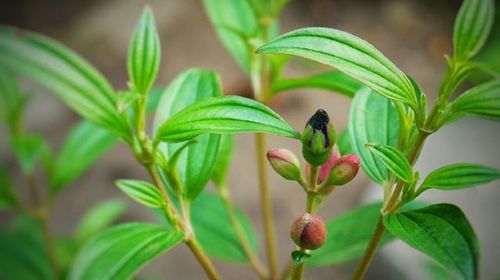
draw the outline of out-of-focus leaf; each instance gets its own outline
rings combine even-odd
[[[18,205],[18,202],[16,198],[11,180],[4,166],[0,165],[0,210],[14,207]]]
[[[118,113],[116,96],[113,89],[103,76],[93,67],[70,49],[55,41],[44,36],[6,26],[0,26],[0,65],[13,70],[18,73],[26,76],[50,89],[70,107],[84,117],[99,125],[116,132],[127,140],[130,132],[126,123]]]
[[[207,14],[219,37],[222,41],[229,52],[242,68],[245,72],[250,72],[250,62],[252,53],[252,49],[249,44],[248,40],[258,34],[259,26],[257,15],[253,9],[251,3],[247,0],[240,0],[236,1],[230,0],[204,0],[203,3]]]
[[[87,121],[82,121],[69,132],[55,160],[52,173],[50,177],[50,183],[52,190],[56,192],[62,190],[64,187],[73,182],[85,173],[95,162],[99,158],[113,146],[117,142],[118,138],[116,135],[98,126]]]
[[[352,141],[351,141],[348,129],[346,127],[339,135],[336,145],[337,145],[341,155],[351,154],[355,154],[353,147]]]
[[[235,232],[231,224],[227,212],[221,199],[215,195],[205,192],[200,195],[198,199],[193,202],[191,210],[192,221],[195,232],[202,246],[209,255],[224,260],[234,262],[241,262],[246,263],[248,260],[242,248]],[[249,220],[239,209],[236,213],[251,248],[256,252],[258,251],[257,239]]]
[[[11,145],[21,168],[25,174],[33,174],[37,161],[42,157],[44,153],[49,152],[43,138],[39,135],[34,134],[30,135],[20,134],[22,135],[13,135]]]
[[[182,241],[183,237],[183,233],[170,230],[155,225],[143,223],[129,223],[116,226],[105,231],[99,234],[93,238],[81,249],[76,257],[68,278],[72,280],[101,279],[130,279],[138,270],[158,256],[164,253]]]
[[[111,199],[100,202],[88,210],[84,216],[80,221],[75,231],[74,235],[79,244],[82,244],[89,239],[112,224],[117,221],[118,218],[124,214],[127,208],[126,204],[122,201],[115,199]]]
[[[5,120],[7,124],[11,129],[15,130],[17,126],[21,120],[23,110],[25,107],[29,98],[29,97],[22,92],[17,82],[17,77],[10,72],[5,69],[0,69],[0,120]]]
[[[55,279],[49,262],[42,236],[41,230],[37,223],[30,218],[21,216],[7,227],[3,227],[0,231],[0,279],[13,280],[21,279],[26,280],[50,280]]]
[[[376,227],[378,217],[383,203],[374,203],[368,205],[362,206],[342,214],[326,222],[327,228],[327,241],[322,247],[312,252],[312,258],[305,264],[313,266],[323,266],[330,265],[347,261],[360,257],[363,255]],[[389,233],[385,233],[380,243],[379,248],[394,239],[393,235]]]
[[[217,158],[214,165],[214,170],[213,170],[211,179],[212,179],[217,187],[223,186],[226,180],[229,169],[233,151],[234,141],[234,135],[222,135]]]

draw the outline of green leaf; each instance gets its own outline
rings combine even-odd
[[[464,0],[462,5],[459,11],[455,22],[453,38],[454,44],[454,56],[459,59],[468,60],[477,54],[481,49],[487,39],[493,25],[494,15],[494,0]]]
[[[326,222],[327,228],[327,241],[323,246],[312,253],[312,257],[307,263],[307,265],[316,266],[325,266],[344,262],[358,258],[363,255],[376,227],[378,218],[380,214],[382,203],[373,203],[368,205],[362,206],[342,214]],[[385,233],[379,245],[380,248],[395,238],[389,233]]]
[[[373,46],[367,42],[355,36],[345,32],[333,29],[325,28],[314,28],[299,29],[280,36],[256,50],[259,53],[274,53],[294,55],[309,59],[334,67],[357,80],[368,86],[380,94],[388,98],[406,103],[416,108],[417,103],[415,90],[406,75]]]
[[[390,182],[391,176],[384,164],[364,146],[368,143],[376,143],[393,146],[397,146],[400,129],[400,124],[397,110],[392,101],[379,95],[375,94],[372,90],[366,88],[355,94],[351,107],[348,126],[349,138],[351,139],[353,152],[360,156],[362,168],[373,181],[381,185],[385,185]]]
[[[203,0],[204,7],[207,14],[219,37],[229,52],[246,73],[250,72],[250,66],[252,48],[249,44],[249,39],[257,35],[259,30],[259,24],[256,14],[248,0],[241,0],[237,1],[229,0]]]
[[[426,260],[423,264],[423,270],[427,273],[425,273],[429,280],[456,280],[457,278],[448,271],[441,265],[432,260],[428,259],[430,260]]]
[[[267,133],[299,139],[300,134],[296,131],[277,114],[268,107],[251,99],[237,96],[223,96],[208,98],[190,105],[174,115],[160,126],[157,132],[156,140],[170,142],[174,142],[185,141],[201,134],[210,133],[232,133],[255,132]]]
[[[293,89],[308,88],[315,88],[322,89],[342,94],[349,97],[353,97],[356,92],[362,88],[361,84],[343,73],[339,71],[331,71],[318,74],[309,77],[301,78],[294,78],[279,80],[272,84],[272,91],[274,95],[280,92]]]
[[[130,43],[128,58],[128,71],[132,89],[140,93],[145,94],[149,91],[155,80],[158,73],[160,62],[160,40],[156,28],[153,15],[151,8],[148,5],[144,10],[140,20],[139,21],[136,26],[134,34]]]
[[[53,274],[51,268],[46,251],[42,236],[42,232],[35,220],[24,216],[20,216],[7,226],[2,226],[0,233],[0,279],[46,280],[56,279]]]
[[[187,106],[204,99],[210,97],[220,96],[222,91],[218,74],[214,72],[200,69],[191,69],[180,74],[167,88],[163,94],[157,108],[154,123],[156,133],[159,133],[157,129],[167,120]],[[209,134],[196,137],[196,143],[187,147],[187,151],[180,154],[177,164],[177,168],[182,182],[187,190],[186,194],[188,198],[193,199],[202,191],[207,184],[213,171],[218,151],[221,136],[214,134]],[[159,149],[167,156],[165,157],[170,159],[183,143],[161,143]]]
[[[22,114],[28,102],[29,97],[23,93],[17,82],[17,77],[10,72],[4,69],[0,69],[0,120],[5,120],[11,130],[16,130],[18,126],[22,119]]]
[[[151,208],[161,208],[164,203],[161,195],[157,188],[151,184],[147,182],[136,180],[117,180],[116,185],[131,198],[137,202]]]
[[[412,168],[405,155],[404,155],[398,150],[392,146],[376,144],[367,144],[373,154],[380,159],[389,170],[393,172],[396,177],[410,184],[413,180],[413,173]]]
[[[96,236],[92,239],[81,249],[76,257],[68,278],[81,280],[90,279],[130,279],[138,270],[158,256],[164,253],[182,241],[183,237],[183,233],[169,230],[155,225],[143,223],[129,223],[113,227]]]
[[[202,246],[207,253],[212,256],[226,261],[247,263],[248,260],[242,248],[235,232],[230,222],[230,220],[223,202],[217,195],[205,192],[200,195],[198,199],[193,202],[191,210],[192,221],[195,232]],[[253,251],[257,253],[258,249],[257,241],[255,233],[252,228],[250,221],[240,210],[236,209],[236,214],[240,224]]]
[[[101,126],[118,133],[127,139],[130,133],[126,124],[117,111],[117,101],[113,89],[103,76],[94,68],[78,55],[66,47],[49,38],[33,33],[19,30],[6,26],[0,26],[0,65],[11,69],[49,88],[70,107],[84,117]]]
[[[471,88],[461,95],[450,104],[451,118],[455,119],[465,115],[470,114],[489,119],[500,120],[500,79],[497,79]]]
[[[53,168],[53,171],[50,177],[50,185],[53,192],[61,191],[64,187],[73,182],[81,176],[106,152],[117,142],[118,138],[112,133],[87,121],[82,121],[69,132],[64,141],[61,148],[56,157]]]
[[[476,164],[466,163],[458,163],[444,166],[433,171],[427,176],[422,184],[422,189],[431,189],[429,188],[444,190],[451,190],[467,188],[486,183],[496,180],[500,178],[500,170]]]
[[[211,178],[217,187],[222,187],[225,183],[230,166],[231,161],[232,157],[234,142],[234,135],[222,135],[217,158],[214,165],[214,169],[212,173],[212,177]]]
[[[15,194],[13,185],[8,173],[6,169],[3,165],[0,165],[0,210],[8,208],[12,208],[18,205],[18,201]]]
[[[123,201],[115,199],[110,199],[98,203],[88,210],[81,220],[76,228],[74,235],[79,244],[82,244],[89,239],[104,229],[115,223],[117,219],[125,213],[127,206]]]
[[[341,155],[352,154],[354,154],[353,146],[352,142],[350,138],[349,132],[347,128],[345,128],[339,135],[337,141],[336,145],[337,145]]]
[[[39,135],[34,134],[30,135],[26,135],[13,135],[11,144],[14,152],[22,170],[24,174],[33,174],[37,162],[43,155],[43,153],[48,153],[48,148],[45,143],[44,139]]]
[[[302,264],[310,258],[311,258],[311,255],[308,253],[297,250],[296,250],[291,253],[292,261],[294,265],[298,265]]]
[[[414,248],[426,254],[444,266],[449,270],[459,274],[464,279],[478,279],[478,244],[476,236],[472,228],[464,214],[458,207],[450,204],[436,204],[424,208],[387,215],[384,219],[384,224],[388,230],[409,245]]]

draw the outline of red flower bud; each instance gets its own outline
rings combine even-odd
[[[329,158],[325,163],[320,166],[317,183],[320,184],[325,181],[329,178],[330,171],[334,164],[340,157],[340,153],[338,149],[337,145],[335,145],[332,150],[331,154]],[[309,164],[306,164],[306,174],[308,178],[310,175],[310,168],[311,168]]]
[[[301,176],[300,169],[300,163],[296,156],[290,151],[286,149],[273,149],[268,151],[266,156],[270,163],[273,168],[279,175],[288,180],[296,180],[294,181],[300,180]]]
[[[334,185],[343,185],[350,181],[355,177],[359,170],[360,166],[360,158],[356,155],[352,154],[352,155],[343,156],[336,161],[331,169],[329,178],[327,183]]]
[[[293,221],[290,231],[290,235],[295,244],[305,249],[313,250],[318,248],[322,246],[326,240],[327,236],[327,230],[322,218],[318,215],[306,213]]]

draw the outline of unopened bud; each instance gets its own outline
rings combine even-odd
[[[318,215],[306,213],[293,221],[290,232],[290,235],[295,244],[305,249],[313,250],[318,248],[322,246],[326,240],[327,236],[327,230],[322,218]]]
[[[302,135],[302,142],[303,146],[302,150],[304,158],[311,164],[317,166],[326,162],[330,156],[330,152],[336,140],[336,133],[328,115],[323,109],[319,109],[308,121]]]
[[[357,155],[351,154],[353,155],[348,155],[340,157],[339,159],[335,161],[333,166],[331,169],[329,178],[328,183],[332,185],[343,185],[350,181],[355,177],[359,170],[360,166],[360,160]]]
[[[301,176],[300,169],[300,163],[296,156],[290,151],[286,149],[272,149],[267,152],[267,157],[272,167],[279,175],[288,180],[293,180],[295,181],[300,180]]]
[[[334,164],[340,157],[340,153],[337,146],[335,144],[331,152],[330,156],[327,161],[320,166],[319,171],[317,183],[320,184],[325,181],[327,181],[329,177],[330,171]],[[306,164],[306,174],[308,178],[310,175],[310,170],[311,168],[309,164]]]

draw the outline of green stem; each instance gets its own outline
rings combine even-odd
[[[316,199],[318,194],[317,193],[317,181],[319,170],[319,166],[311,166],[311,170],[309,178],[309,184],[307,190],[306,213],[315,213],[317,209]],[[292,275],[291,280],[298,280],[302,279],[304,270],[304,262],[297,265],[293,265],[292,270]],[[302,252],[306,251],[303,247],[298,249]]]
[[[213,280],[217,280],[221,279],[211,261],[204,252],[204,251],[199,243],[193,234],[190,238],[184,241],[187,246],[188,246],[195,256],[205,271],[209,279]]]
[[[260,190],[261,211],[264,223],[265,236],[269,270],[270,274],[270,279],[275,279],[278,272],[278,260],[275,231],[274,226],[272,206],[269,190],[265,156],[265,135],[260,133],[256,135],[257,162],[258,168],[258,175]]]
[[[385,231],[385,228],[383,224],[383,216],[379,214],[377,225],[375,231],[373,235],[361,261],[358,265],[351,279],[356,280],[363,279],[366,272],[374,256],[379,243]]]
[[[352,277],[353,280],[358,280],[363,279],[366,272],[374,256],[379,243],[385,231],[385,228],[383,224],[383,220],[384,216],[391,213],[395,210],[394,205],[397,203],[403,189],[405,182],[401,180],[399,180],[393,192],[381,213],[378,218],[377,226],[368,246],[361,261],[358,265]],[[413,166],[425,142],[425,140],[429,134],[423,130],[420,130],[414,145],[408,157],[409,163]]]
[[[258,275],[259,279],[266,279],[267,277],[262,264],[251,248],[243,229],[237,218],[233,205],[226,187],[225,186],[221,186],[218,188],[221,199],[222,199],[230,220],[230,221],[242,248],[249,261],[251,266]]]
[[[42,232],[44,242],[46,249],[49,262],[52,271],[56,280],[59,276],[59,268],[56,256],[56,251],[55,247],[53,234],[49,227],[48,220],[48,211],[47,207],[43,204],[41,195],[39,187],[33,175],[28,175],[28,183],[30,190],[31,195],[34,205],[34,217],[38,222]]]
[[[171,224],[174,225],[177,230],[185,232],[186,236],[184,242],[190,249],[197,259],[209,278],[215,280],[220,278],[212,263],[200,245],[193,233],[189,215],[188,205],[181,201],[181,207],[183,215],[182,219],[180,218],[169,197],[164,184],[156,168],[151,164],[146,167],[152,178],[155,184],[159,190],[165,203],[163,208],[165,215]]]

